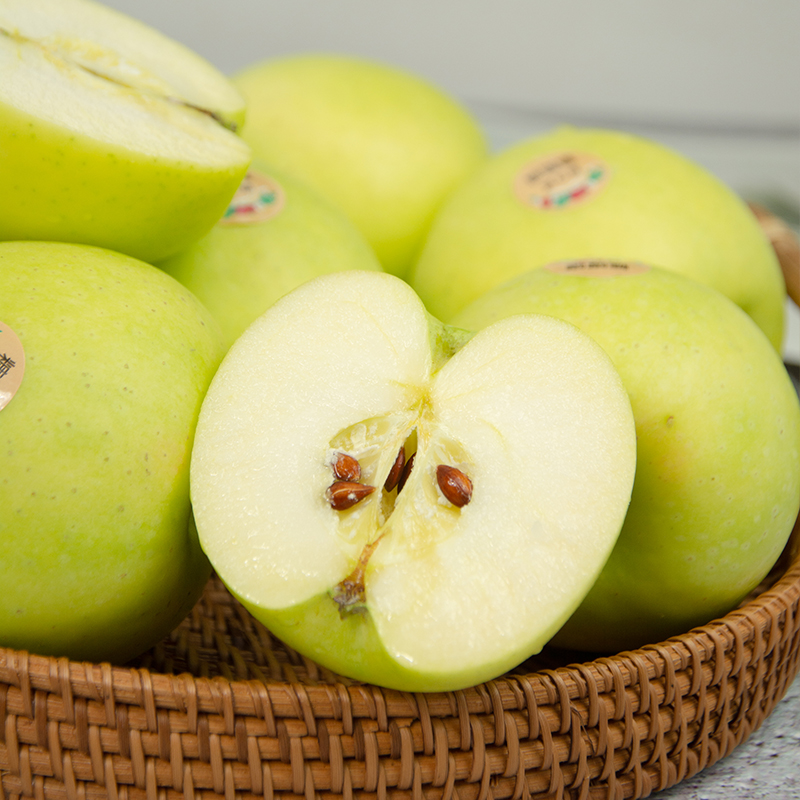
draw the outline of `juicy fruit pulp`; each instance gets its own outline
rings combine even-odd
[[[221,578],[255,615],[290,645],[339,673],[381,685],[420,690],[464,687],[493,677],[540,649],[587,592],[612,547],[627,507],[634,471],[635,445],[629,401],[605,353],[573,327],[547,317],[523,316],[485,330],[474,337],[434,322],[407,284],[388,274],[352,271],[318,278],[287,295],[248,328],[227,354],[203,403],[191,466],[192,497],[201,543]]]
[[[198,599],[211,569],[199,545],[190,514],[188,470],[192,437],[200,403],[221,356],[219,333],[209,315],[189,292],[154,267],[115,253],[91,247],[50,243],[2,243],[0,249],[3,290],[0,294],[0,328],[11,327],[24,347],[25,370],[19,390],[0,412],[0,633],[0,645],[43,654],[121,664],[159,641],[178,624]]]
[[[519,312],[544,313],[573,323],[597,341],[611,357],[628,391],[636,420],[638,448],[637,472],[630,506],[620,537],[600,577],[583,603],[555,640],[560,644],[581,650],[615,652],[666,639],[725,614],[738,604],[769,572],[787,541],[800,506],[800,403],[780,358],[751,319],[718,292],[674,273],[642,265],[597,261],[561,263],[528,272],[485,294],[456,317],[457,323],[478,328]]]
[[[81,242],[108,247],[150,261],[182,249],[206,232],[223,213],[251,158],[248,146],[231,131],[243,122],[244,104],[238,92],[216,69],[187,49],[130,18],[88,0],[8,0],[0,6],[0,126],[0,238]]]
[[[529,270],[555,261],[599,258],[655,264],[716,288],[749,314],[779,351],[784,332],[783,317],[786,292],[777,259],[758,222],[745,203],[715,177],[686,158],[654,142],[622,132],[564,127],[515,145],[496,155],[456,190],[438,214],[409,280],[432,314],[448,322],[465,306],[491,288]]]

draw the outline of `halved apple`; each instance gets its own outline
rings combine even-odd
[[[185,47],[130,17],[88,0],[4,0],[0,10],[0,239],[55,240],[99,245],[152,261],[179,251],[204,234],[224,212],[250,162],[250,149],[233,131],[244,122],[244,101],[239,93],[217,69]]]
[[[274,634],[299,651],[342,675],[401,690],[452,690],[496,677],[539,650],[571,614],[593,583],[615,543],[629,503],[635,467],[635,433],[629,399],[610,360],[595,342],[568,323],[540,315],[521,315],[472,334],[438,324],[406,283],[387,273],[347,271],[314,279],[285,296],[250,326],[229,351],[204,401],[192,456],[191,491],[201,544],[225,584]]]

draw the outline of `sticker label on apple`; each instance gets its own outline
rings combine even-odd
[[[25,365],[25,356],[21,341],[12,329],[0,321],[0,411],[11,401],[22,383]]]
[[[249,170],[229,205],[219,224],[224,225],[249,225],[263,222],[277,216],[285,205],[285,192],[276,180],[262,173],[253,170]]]
[[[640,262],[630,262],[601,259],[580,259],[578,260],[554,262],[546,265],[542,268],[557,274],[566,274],[584,277],[599,277],[604,278],[625,276],[641,274],[647,272],[652,268],[648,265]]]
[[[538,210],[555,211],[574,207],[582,204],[596,195],[605,185],[610,174],[610,169],[604,161],[593,155],[581,152],[561,151],[541,156],[527,163],[519,172],[514,183],[515,194],[521,202]]]

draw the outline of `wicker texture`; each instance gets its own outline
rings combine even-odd
[[[471,800],[511,798],[639,798],[681,781],[725,756],[765,720],[800,668],[800,554],[789,547],[771,579],[776,582],[726,617],[669,641],[632,652],[568,665],[553,651],[496,680],[456,693],[408,694],[350,682],[328,673],[275,640],[213,579],[188,619],[135,666],[117,667],[41,657],[0,647],[0,800],[24,797],[61,799],[120,798],[158,800],[236,798],[436,798]]]

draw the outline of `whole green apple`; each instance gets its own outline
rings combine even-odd
[[[380,263],[362,235],[342,212],[297,180],[253,164],[222,220],[204,237],[188,249],[158,265],[190,289],[211,312],[222,328],[226,346],[230,346],[251,322],[288,291],[315,276],[345,269],[380,270]]]
[[[173,629],[197,601],[211,569],[199,546],[189,503],[189,463],[195,425],[202,398],[222,355],[219,329],[210,315],[184,286],[154,267],[110,251],[83,245],[0,242],[0,273],[4,290],[0,295],[0,391],[5,399],[0,415],[0,587],[0,646],[71,658],[123,663],[151,646]]]
[[[252,324],[229,350],[203,402],[192,456],[190,489],[201,543],[218,574],[235,596],[280,639],[332,671],[359,680],[407,691],[454,690],[494,678],[539,650],[567,619],[593,583],[617,538],[631,496],[636,454],[633,414],[620,378],[603,349],[573,326],[543,315],[523,315],[488,327],[474,336],[434,321],[407,283],[390,274],[352,270],[316,277],[280,299]]]
[[[497,155],[453,194],[437,217],[409,280],[433,314],[447,322],[463,307],[492,287],[526,271],[559,260],[594,258],[641,261],[669,269],[716,288],[746,311],[779,350],[784,332],[783,317],[786,291],[777,258],[753,213],[737,195],[702,167],[657,143],[619,131],[561,127],[547,134],[520,142]]]
[[[775,563],[790,534],[800,506],[800,404],[786,369],[762,332],[745,313],[717,291],[678,274],[640,264],[589,260],[556,264],[527,272],[488,292],[455,317],[456,324],[478,328],[522,311],[543,313],[571,322],[597,341],[612,359],[630,396],[636,422],[638,457],[632,498],[621,535],[601,575],[578,610],[554,640],[576,649],[614,652],[662,640],[728,612],[756,586]]]
[[[0,11],[0,240],[46,240],[84,243],[110,248],[151,262],[181,250],[208,231],[221,216],[251,161],[249,147],[232,131],[244,121],[244,99],[225,77],[195,53],[131,18],[89,0],[5,0]]]
[[[471,114],[451,96],[415,75],[378,62],[343,56],[309,54],[264,61],[250,66],[232,78],[247,100],[248,116],[241,136],[251,145],[254,155],[277,169],[299,177],[345,211],[373,247],[386,270],[402,276],[417,253],[439,204],[486,158],[486,138]]]

